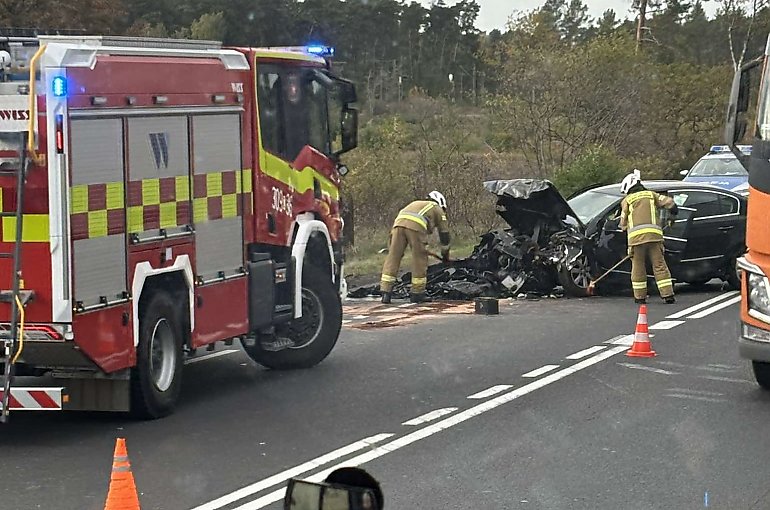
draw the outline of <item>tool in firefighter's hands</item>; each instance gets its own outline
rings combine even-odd
[[[623,258],[613,266],[597,278],[591,281],[588,286],[587,291],[587,295],[591,296],[595,294],[595,287],[597,283],[625,262],[630,259],[632,253],[630,253]],[[630,247],[628,251],[630,252]]]

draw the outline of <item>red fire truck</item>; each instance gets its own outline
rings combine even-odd
[[[342,262],[339,199],[340,176],[346,174],[339,155],[357,146],[357,117],[353,84],[332,74],[326,48],[225,48],[215,42],[91,36],[0,37],[0,338],[2,342],[2,419],[11,411],[45,409],[127,411],[152,419],[171,413],[179,396],[184,356],[238,339],[255,362],[274,369],[306,368],[321,362],[333,348],[341,327]]]

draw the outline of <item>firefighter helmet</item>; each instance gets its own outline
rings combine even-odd
[[[446,200],[443,194],[438,191],[434,190],[429,193],[428,196],[429,199],[437,203],[442,209],[446,210],[447,205]]]
[[[621,193],[628,194],[630,189],[641,181],[640,171],[635,168],[632,172],[625,176],[621,183],[620,188]]]

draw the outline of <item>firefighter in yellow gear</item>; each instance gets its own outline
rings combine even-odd
[[[647,281],[646,260],[650,260],[653,272],[661,298],[668,304],[675,303],[672,277],[664,258],[663,232],[658,220],[658,210],[662,208],[669,209],[673,215],[678,214],[678,208],[671,198],[646,189],[641,182],[639,170],[635,170],[624,178],[621,184],[621,192],[626,195],[621,202],[620,228],[628,232],[628,252],[632,261],[631,280],[635,303],[646,303],[647,295]]]
[[[425,295],[427,279],[428,253],[427,249],[428,237],[434,228],[438,230],[441,247],[441,255],[444,261],[449,260],[450,240],[446,215],[446,199],[439,191],[432,191],[426,200],[413,201],[401,210],[395,220],[391,232],[388,253],[383,267],[380,286],[382,294],[382,303],[391,303],[392,291],[407,244],[412,252],[411,302],[417,303],[429,300]]]

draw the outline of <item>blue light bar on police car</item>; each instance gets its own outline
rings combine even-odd
[[[710,147],[709,152],[713,154],[722,153],[731,153],[730,147],[726,145],[714,145]],[[738,145],[735,147],[745,155],[750,155],[752,147],[751,145]]]
[[[736,146],[743,154],[748,155],[750,155],[752,151],[752,146],[750,145],[738,145]]]
[[[330,57],[334,55],[334,47],[321,45],[310,45],[305,48],[307,52],[318,56],[325,57]]]
[[[55,76],[52,80],[52,93],[54,97],[62,97],[66,96],[67,92],[67,85],[66,78],[61,76]]]

